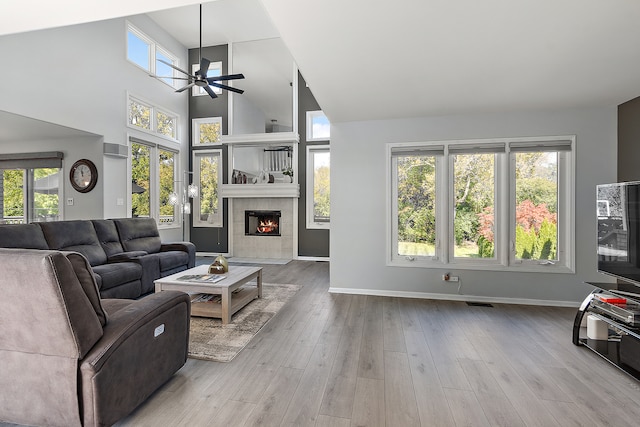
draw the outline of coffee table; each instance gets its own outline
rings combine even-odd
[[[223,324],[229,323],[232,315],[254,299],[262,297],[262,267],[232,266],[221,281],[214,283],[207,283],[179,280],[180,277],[188,275],[200,275],[207,274],[209,265],[202,265],[155,280],[155,292],[160,292],[164,290],[178,290],[191,294],[192,300],[202,294],[221,295],[221,302],[192,302],[191,312],[192,316],[221,318]],[[256,278],[257,286],[246,286],[234,293],[234,291]]]

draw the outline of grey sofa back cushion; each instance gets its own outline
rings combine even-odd
[[[41,227],[36,223],[30,224],[6,224],[0,225],[0,247],[7,248],[47,249],[49,248]]]
[[[98,220],[91,220],[95,229],[99,241],[107,256],[107,257],[124,252],[115,223],[112,220],[100,219]]]
[[[117,227],[122,245],[125,251],[145,251],[148,253],[156,253],[160,251],[161,247],[161,241],[155,220],[152,218],[122,218],[113,220]]]
[[[103,330],[95,309],[80,283],[77,274],[68,258],[62,253],[57,251],[22,249],[0,249],[0,288],[3,292],[3,298],[0,298],[0,323],[2,331],[0,335],[0,350],[34,353],[72,358],[82,358],[102,336]],[[28,325],[28,333],[25,333],[24,325]]]
[[[66,252],[65,254],[72,266],[78,280],[83,290],[94,310],[102,327],[106,326],[107,320],[107,314],[102,306],[99,292],[92,269],[89,264],[87,259],[79,253],[75,252]]]
[[[50,249],[79,252],[86,257],[91,266],[100,265],[107,262],[107,256],[100,243],[93,225],[91,221],[85,220],[69,220],[71,221],[52,222],[40,223]]]

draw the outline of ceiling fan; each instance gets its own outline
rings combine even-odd
[[[169,78],[179,80],[184,80],[189,81],[187,85],[176,90],[176,92],[182,92],[194,86],[201,87],[209,94],[211,98],[217,98],[216,93],[209,87],[212,86],[225,90],[231,91],[240,94],[244,93],[244,91],[221,83],[219,82],[240,79],[244,79],[244,74],[238,74],[224,75],[212,77],[206,77],[210,63],[208,59],[202,57],[202,4],[200,4],[200,44],[199,48],[200,66],[199,70],[192,74],[178,67],[171,63],[160,59],[156,59],[160,62],[186,75],[188,77],[177,77],[171,76],[161,77],[151,74],[150,76],[157,78]]]

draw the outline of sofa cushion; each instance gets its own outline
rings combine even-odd
[[[99,219],[101,220],[91,220],[95,229],[99,241],[108,258],[109,257],[124,252],[124,250],[121,244],[117,229],[115,223],[111,220]]]
[[[107,256],[99,242],[98,238],[92,222],[87,220],[71,220],[65,221],[40,223],[45,237],[50,249],[79,252],[87,258],[91,266],[96,266],[107,262]]]
[[[118,263],[106,264],[94,266],[92,268],[95,273],[100,276],[100,291],[101,293],[111,288],[141,279],[142,275],[142,267],[140,264],[133,262],[120,262]]]
[[[33,223],[31,224],[4,224],[0,225],[0,247],[7,248],[39,249],[44,250],[49,249],[49,247],[42,230],[38,223]]]
[[[160,251],[161,247],[161,241],[155,220],[152,218],[122,218],[113,220],[117,228],[121,243],[125,251],[145,251],[148,253],[156,253]]]

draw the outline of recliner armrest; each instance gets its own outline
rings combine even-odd
[[[192,268],[195,266],[195,262],[196,246],[191,242],[173,242],[171,243],[163,243],[162,242],[160,252],[173,251],[183,251],[188,253],[189,259],[189,263],[188,268]]]
[[[116,254],[109,256],[107,262],[110,263],[127,261],[131,261],[135,259],[148,254],[146,251],[130,251],[128,252],[124,252]]]

